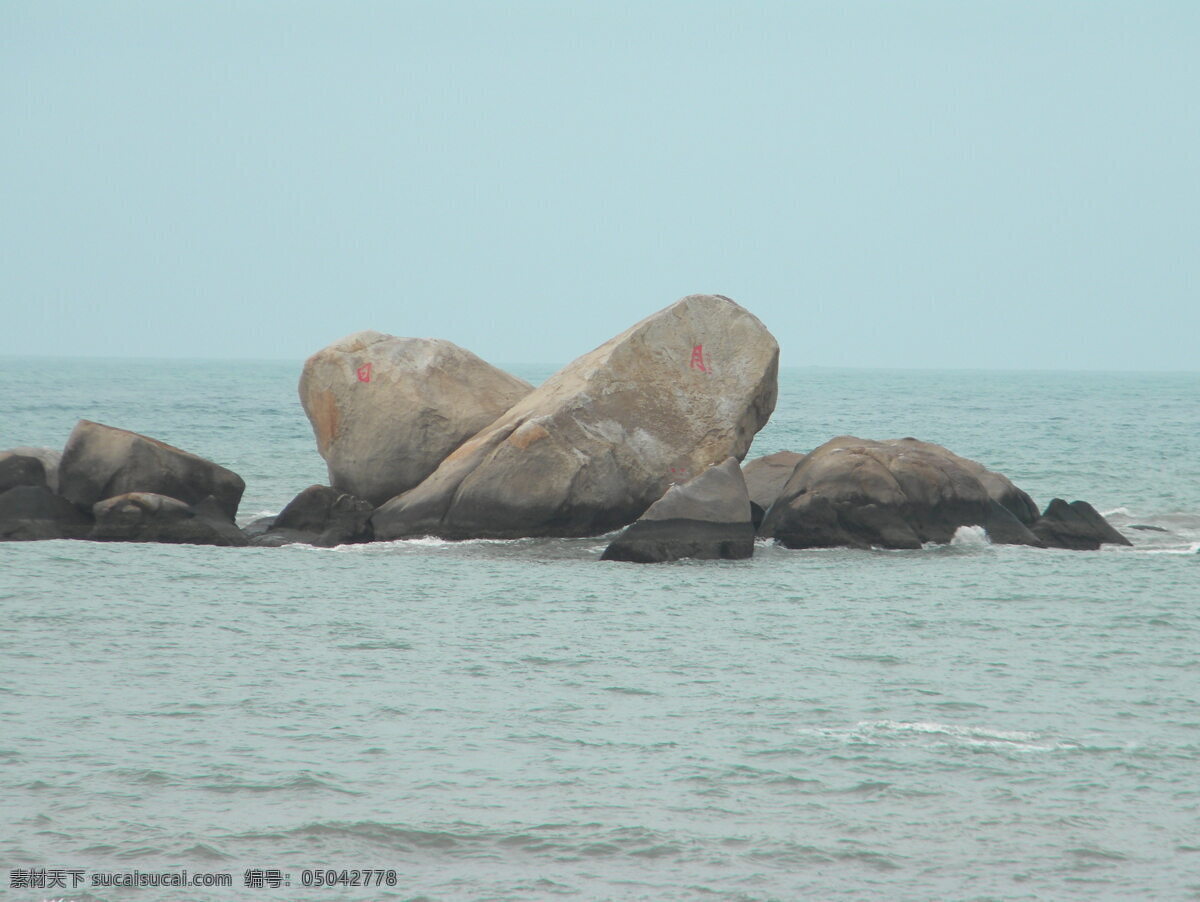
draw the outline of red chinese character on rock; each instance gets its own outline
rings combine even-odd
[[[693,347],[691,355],[690,368],[704,372],[709,372],[704,363],[703,350],[703,346],[699,344]]]
[[[371,381],[372,363],[367,363],[357,369],[357,378],[359,382],[368,383]]]

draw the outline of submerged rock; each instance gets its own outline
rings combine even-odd
[[[759,528],[766,512],[779,495],[795,468],[805,455],[789,451],[782,451],[757,458],[744,464],[742,470],[751,504],[752,517],[755,529]]]
[[[909,438],[879,442],[842,435],[814,450],[798,465],[764,519],[759,532],[791,548],[828,547],[920,548],[925,542],[948,543],[960,526],[983,526],[992,542],[1038,546],[1043,543],[1021,522],[1008,505],[1023,511],[1022,493],[1005,478],[939,446]],[[980,473],[988,476],[986,487]]]
[[[718,295],[691,295],[644,320],[564,368],[450,455],[421,485],[383,505],[372,518],[377,539],[432,535],[449,538],[595,535],[632,522],[675,482],[686,480],[731,456],[741,459],[773,410],[777,394],[778,344],[760,321],[730,299]]]
[[[99,501],[130,493],[146,493],[166,496],[190,504],[197,504],[212,495],[231,522],[235,517],[246,484],[236,473],[205,459],[144,435],[81,419],[69,436],[60,465],[60,493],[82,509],[90,508]]]
[[[1096,550],[1103,544],[1133,545],[1130,541],[1118,531],[1089,503],[1077,500],[1068,504],[1065,500],[1056,497],[1049,504],[1039,520],[1032,526],[1032,530],[1048,547],[1073,550]]]
[[[289,503],[264,531],[252,538],[252,544],[267,547],[275,547],[286,544],[301,543],[325,547],[370,541],[373,537],[369,521],[373,508],[369,502],[327,486],[315,485],[304,490]]]
[[[155,493],[131,492],[104,499],[93,506],[95,524],[87,538],[97,541],[147,542],[228,546],[244,546],[250,543],[242,532],[226,515],[224,507],[212,496],[193,506],[179,499]]]
[[[17,541],[86,538],[92,527],[92,519],[69,502],[43,485],[17,485],[0,494],[0,541]]]
[[[527,382],[494,367],[469,351],[445,340],[397,337],[367,330],[345,337],[307,358],[299,385],[300,400],[313,428],[320,454],[326,461],[332,488],[366,499],[375,506],[419,484],[451,452],[533,390]]]
[[[746,484],[736,458],[730,457],[724,463],[710,468],[686,483],[673,486],[637,520],[623,531],[605,550],[601,559],[642,563],[666,562],[686,558],[709,559],[745,559],[753,556],[754,530]]]

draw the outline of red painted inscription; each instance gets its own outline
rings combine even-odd
[[[372,363],[367,363],[357,368],[357,378],[359,382],[368,383],[371,381],[372,368]]]

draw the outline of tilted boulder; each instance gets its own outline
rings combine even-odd
[[[1045,511],[1031,529],[1048,547],[1073,550],[1097,550],[1102,544],[1133,545],[1130,541],[1116,529],[1089,503],[1077,500],[1068,504],[1064,499],[1056,498],[1050,502]]]
[[[36,458],[41,461],[45,474],[45,483],[54,493],[59,491],[59,467],[62,455],[60,450],[46,447],[25,447],[11,448],[6,451],[0,451],[0,460],[9,454]]]
[[[427,534],[449,538],[595,535],[628,524],[642,514],[673,482],[684,481],[731,456],[741,459],[774,408],[777,395],[778,344],[758,319],[725,296],[691,295],[640,322],[563,369],[455,451],[421,485],[383,505],[372,517],[377,540]]]
[[[730,457],[724,463],[710,468],[686,483],[674,485],[637,520],[625,529],[605,550],[601,559],[644,563],[666,562],[685,558],[708,559],[747,559],[754,554],[754,529],[746,483],[736,458]]]
[[[492,366],[469,351],[445,340],[395,337],[374,331],[361,331],[341,339],[307,358],[299,384],[300,400],[314,430],[318,449],[327,464],[331,486],[377,505],[419,484],[459,445],[485,427],[532,391],[532,385]]]
[[[289,503],[262,533],[251,538],[252,545],[275,547],[286,544],[302,543],[325,547],[370,541],[374,536],[369,521],[374,508],[369,502],[327,486],[315,485],[304,490]]]
[[[997,473],[987,488],[976,474],[982,467],[939,446],[907,438],[880,442],[842,435],[814,450],[798,465],[764,519],[759,532],[790,548],[847,547],[919,548],[926,542],[947,543],[960,526],[983,525],[993,543],[1041,546],[1041,542],[993,493],[1004,495],[1011,484]]]
[[[79,539],[87,537],[92,527],[92,518],[44,485],[18,485],[0,494],[0,541],[12,541],[58,539]]]
[[[797,465],[806,455],[789,451],[782,451],[763,456],[747,462],[742,466],[742,470],[751,504],[752,518],[756,529],[760,526],[766,511],[773,504]]]
[[[249,544],[247,538],[225,514],[224,507],[211,497],[194,506],[179,499],[155,493],[130,492],[102,500],[93,506],[95,524],[87,538],[98,541],[148,542],[226,546],[244,546]]]
[[[100,501],[127,493],[149,493],[163,495],[191,504],[197,504],[212,495],[231,521],[235,516],[246,484],[236,473],[205,459],[144,435],[81,419],[69,436],[60,465],[60,494],[85,510]]]

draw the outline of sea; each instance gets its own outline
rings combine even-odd
[[[1091,553],[994,546],[975,528],[921,551],[789,550],[760,542],[751,561],[638,565],[599,561],[607,540],[403,541],[334,548],[225,548],[60,541],[0,544],[0,865],[4,899],[332,902],[336,900],[730,900],[1177,900],[1200,896],[1200,373],[919,371],[783,368],[777,409],[750,452],[806,451],[836,435],[931,440],[1008,475],[1043,506],[1055,497],[1090,501],[1135,543]],[[301,361],[96,360],[0,358],[0,446],[62,445],[79,417],[142,432],[219,462],[246,479],[240,522],[273,513],[326,474],[296,394]],[[554,366],[510,367],[536,383]]]

